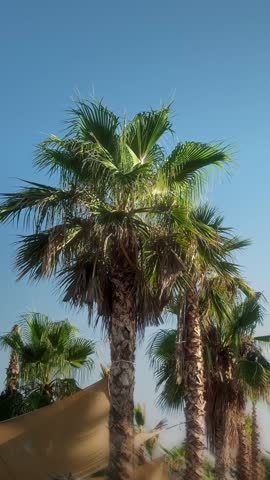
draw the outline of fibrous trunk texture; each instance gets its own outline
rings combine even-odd
[[[112,299],[112,319],[110,336],[111,348],[111,366],[109,376],[109,380],[110,398],[111,402],[109,423],[110,439],[110,452],[108,478],[111,480],[132,480],[134,476],[134,433],[133,420],[134,404],[133,400],[134,386],[134,363],[136,332],[134,286],[134,275],[130,272],[126,261],[118,258],[118,265],[114,267],[113,276]]]
[[[257,419],[257,414],[255,405],[253,405],[252,414],[252,436],[251,451],[252,473],[252,480],[263,480],[264,478],[264,474],[262,466],[260,446],[260,439],[258,426]]]
[[[229,476],[228,468],[229,468],[228,439],[227,417],[226,412],[223,412],[223,416],[220,419],[219,424],[217,427],[215,437],[216,467],[216,476],[217,480],[228,480]]]
[[[245,426],[245,412],[239,412],[238,429],[238,444],[237,467],[237,480],[253,480],[251,476],[250,459],[250,447],[248,443],[247,434]]]
[[[10,355],[10,359],[9,364],[7,371],[7,391],[11,394],[15,393],[18,389],[19,371],[19,361],[18,354],[13,350],[12,350]],[[12,332],[20,333],[20,329],[19,325],[14,325]]]
[[[186,467],[184,477],[185,480],[203,480],[204,446],[204,423],[205,411],[204,388],[204,372],[203,353],[197,293],[190,290],[187,294],[186,300],[185,323],[185,369],[184,373],[185,391],[185,406],[186,428]]]

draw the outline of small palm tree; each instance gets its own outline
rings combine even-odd
[[[111,395],[110,426],[110,450],[109,475],[111,480],[128,480],[133,474],[133,419],[134,361],[137,330],[143,333],[145,326],[157,324],[171,285],[183,268],[174,249],[175,237],[170,238],[171,248],[167,248],[167,255],[162,254],[162,248],[169,243],[166,226],[176,217],[178,222],[187,224],[186,203],[202,183],[201,171],[210,165],[220,166],[228,161],[229,155],[226,149],[219,145],[210,145],[192,142],[180,143],[168,154],[159,143],[164,134],[173,132],[169,117],[170,105],[155,111],[138,113],[131,122],[122,121],[99,102],[88,102],[78,101],[71,113],[70,128],[67,135],[62,138],[53,135],[40,144],[36,160],[37,167],[47,170],[59,187],[55,187],[27,182],[21,191],[6,195],[0,209],[0,221],[17,220],[23,215],[27,224],[32,226],[32,233],[21,240],[17,256],[17,265],[20,277],[28,276],[36,281],[43,277],[57,276],[64,291],[64,299],[76,306],[89,305],[90,318],[95,305],[97,314],[109,332],[111,349],[110,390]],[[161,276],[156,276],[152,269],[145,268],[146,261],[158,248]],[[152,282],[153,274],[158,281]]]
[[[93,367],[93,361],[92,356],[96,350],[93,342],[89,340],[77,337],[77,329],[66,320],[59,322],[53,322],[45,315],[38,313],[29,313],[23,317],[21,333],[14,329],[8,334],[1,337],[0,342],[1,347],[10,349],[17,356],[19,365],[19,376],[20,388],[25,390],[30,396],[32,402],[38,401],[37,407],[40,403],[49,403],[72,393],[78,389],[75,379],[78,373],[86,372],[90,372]],[[40,392],[41,396],[35,394]]]

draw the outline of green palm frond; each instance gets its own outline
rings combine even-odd
[[[207,203],[200,205],[192,210],[192,215],[194,220],[199,223],[206,226],[211,229],[217,234],[222,234],[230,232],[230,229],[224,227],[224,217],[220,214],[216,208],[211,206]]]
[[[0,337],[0,348],[7,350],[10,349],[18,352],[18,353],[22,351],[23,347],[24,346],[19,333],[13,331],[9,333]]]
[[[233,252],[236,250],[240,250],[247,247],[251,245],[251,241],[248,239],[241,239],[241,238],[237,236],[233,236],[224,242],[224,250],[229,253]]]
[[[18,243],[19,245],[17,252],[16,263],[19,279],[28,275],[31,280],[38,280],[47,274],[48,274],[48,270],[45,268],[44,259],[46,259],[49,246],[50,235],[49,231],[44,231],[36,233],[27,236],[23,236]],[[51,273],[57,268],[57,261],[56,252],[54,252],[54,260],[50,269]]]
[[[254,340],[259,342],[263,342],[270,343],[270,335],[266,335],[262,336],[258,336],[254,337]]]
[[[135,154],[139,162],[144,163],[151,154],[161,153],[155,146],[165,132],[172,132],[172,127],[169,118],[170,106],[163,106],[160,110],[154,111],[144,112],[137,114],[133,120],[127,124],[123,131],[123,135],[125,142],[128,146],[133,154]]]
[[[134,413],[135,427],[138,432],[141,432],[143,429],[145,425],[145,407],[140,404],[136,404],[134,408]]]
[[[101,102],[96,100],[91,102],[79,100],[75,102],[75,106],[71,111],[72,117],[70,123],[70,133],[76,136],[84,142],[89,142],[98,143],[113,156],[117,155],[118,143],[118,136],[117,132],[119,125],[119,118],[105,106]]]
[[[175,350],[176,338],[176,330],[159,330],[152,338],[148,346],[147,352],[150,361],[150,365],[153,369],[156,382],[157,390],[161,390],[158,396],[158,405],[164,410],[169,411],[178,411],[183,409],[184,403],[184,387],[182,382],[181,386],[177,384],[176,362]]]
[[[51,225],[56,221],[61,220],[66,213],[72,209],[76,195],[74,190],[68,191],[32,182],[23,181],[31,186],[23,188],[17,192],[2,195],[3,200],[0,212],[0,222],[15,221],[19,222],[21,215],[23,215],[24,225],[28,226],[32,221],[36,228],[40,228],[44,223],[47,225]]]
[[[197,184],[199,188],[203,185],[203,179],[202,172],[206,173],[205,168],[214,165],[218,167],[221,167],[227,164],[230,160],[230,155],[228,149],[219,145],[214,145],[192,142],[187,142],[185,143],[179,143],[168,158],[163,167],[163,174],[166,178],[169,185],[178,184],[184,189],[191,185]]]
[[[269,391],[270,385],[270,370],[265,368],[264,367],[261,362],[257,361],[252,361],[242,357],[238,363],[238,374],[240,379],[252,389],[256,392],[265,389]]]
[[[73,367],[77,368],[81,368],[85,365],[89,369],[93,368],[93,360],[89,357],[94,354],[95,350],[95,346],[94,342],[86,339],[80,338],[76,338],[67,345],[65,349],[66,351],[66,361]]]
[[[236,306],[233,313],[232,320],[230,323],[230,333],[232,337],[235,333],[240,333],[243,335],[253,335],[256,327],[262,324],[265,310],[260,300],[260,294],[256,294],[255,298],[249,297],[243,302]]]

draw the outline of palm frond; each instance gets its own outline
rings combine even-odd
[[[93,368],[93,360],[89,357],[95,353],[95,343],[89,340],[81,338],[76,338],[69,342],[69,345],[67,345],[66,354],[66,361],[70,363],[71,366],[77,368],[81,368],[84,366],[91,369]]]
[[[178,184],[184,189],[197,183],[197,186],[202,187],[203,185],[203,178],[202,173],[204,170],[204,176],[206,173],[205,168],[214,165],[218,167],[223,167],[231,160],[228,149],[220,145],[214,145],[192,142],[187,142],[185,143],[179,143],[168,158],[164,165],[162,172],[166,179],[169,185]]]
[[[249,360],[243,357],[238,364],[238,372],[239,378],[243,381],[250,387],[256,391],[267,389],[269,392],[270,384],[270,371],[263,366],[260,361],[255,361]]]
[[[119,118],[99,101],[90,101],[90,102],[79,100],[75,103],[75,107],[71,111],[72,117],[70,121],[70,133],[76,136],[85,142],[91,142],[100,144],[103,148],[109,152],[114,159],[118,148],[118,139],[117,130],[119,126]]]
[[[254,331],[256,327],[262,324],[265,311],[263,306],[260,300],[260,296],[259,294],[254,298],[248,298],[240,304],[235,307],[233,314],[232,320],[230,324],[231,326],[231,334],[232,336],[237,332],[241,332],[243,336],[244,334],[253,335]]]
[[[264,342],[269,343],[270,341],[270,335],[265,335],[263,336],[256,336],[255,335],[254,340],[260,342]]]
[[[125,142],[141,163],[145,162],[147,158],[153,154],[153,148],[157,153],[156,145],[164,133],[168,132],[172,132],[172,127],[169,118],[170,106],[164,106],[159,110],[139,113],[135,117],[124,129],[123,134]]]
[[[142,431],[145,425],[145,419],[146,421],[145,414],[145,408],[141,404],[137,404],[134,408],[134,415],[135,427],[138,432]]]
[[[162,409],[170,412],[182,410],[184,405],[184,387],[182,382],[181,386],[177,384],[176,362],[175,346],[176,342],[176,330],[159,330],[152,338],[148,346],[147,352],[150,360],[150,365],[153,369],[156,380],[156,384],[157,390],[160,390],[157,402]]]
[[[40,228],[42,224],[51,225],[59,220],[63,219],[72,208],[76,202],[76,194],[74,189],[69,190],[65,190],[33,182],[23,181],[31,186],[23,188],[17,192],[2,195],[3,201],[0,208],[0,222],[15,221],[19,222],[21,216],[23,215],[23,222],[26,227],[32,222],[36,228]]]

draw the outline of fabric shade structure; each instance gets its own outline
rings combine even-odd
[[[66,474],[71,473],[74,480],[88,480],[94,476],[96,472],[105,468],[108,464],[109,450],[109,433],[108,429],[109,403],[108,383],[106,378],[87,388],[48,407],[44,407],[29,414],[23,415],[0,423],[0,480],[48,480],[52,474]],[[156,464],[146,464],[137,469],[135,480],[167,480],[168,478],[162,465]],[[138,447],[154,434],[141,433],[136,436],[135,445]]]

